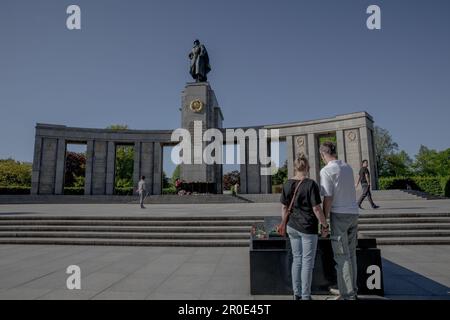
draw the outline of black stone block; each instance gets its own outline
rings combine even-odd
[[[292,290],[291,270],[292,260],[292,253],[290,247],[290,241],[286,238],[270,238],[266,239],[253,239],[250,254],[250,278],[251,294],[256,295],[292,295]],[[382,276],[381,254],[379,249],[371,248],[377,242],[370,239],[359,239],[357,252],[358,268],[358,282],[359,294],[377,295],[384,296]],[[336,284],[336,274],[334,258],[330,239],[319,238],[312,283],[312,294],[328,294],[329,287]],[[367,286],[367,281],[373,272],[367,269],[372,265],[378,266],[381,279],[380,288],[370,290]]]

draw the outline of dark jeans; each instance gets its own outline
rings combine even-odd
[[[358,204],[360,207],[362,203],[367,196],[369,202],[372,207],[375,207],[375,205],[372,199],[371,193],[369,185],[364,183],[363,185],[362,183],[362,194],[358,202]]]

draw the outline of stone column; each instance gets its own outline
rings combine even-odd
[[[57,155],[58,143],[58,139],[54,138],[43,138],[42,147],[42,151],[40,167],[39,182],[39,194],[54,194],[55,190],[55,176]]]
[[[320,182],[319,167],[320,163],[318,145],[317,140],[315,134],[308,134],[308,145],[310,169],[310,178],[314,180],[319,183]]]
[[[247,194],[247,183],[248,185],[247,176],[247,165],[245,162],[244,164],[240,164],[240,188],[239,192],[243,194]],[[241,154],[241,157],[245,157],[246,156]]]
[[[115,153],[116,153],[114,141],[109,141],[108,144],[107,149],[107,153],[106,174],[106,194],[111,196],[114,192],[114,188],[115,168]]]
[[[373,152],[373,148],[372,137],[370,130],[366,127],[361,127],[359,130],[360,139],[361,153],[361,160],[368,160],[369,164],[370,178],[372,183],[372,187],[375,188],[377,187],[376,169],[374,156]]]
[[[294,154],[295,152],[294,147],[293,136],[287,136],[286,139],[286,146],[287,158],[288,174],[288,178],[292,177],[294,174],[293,165],[294,167]]]
[[[254,140],[246,139],[246,144],[245,151],[246,149],[247,177],[247,193],[252,194],[259,194],[261,190],[261,183],[260,166],[259,162],[258,155],[259,146],[258,139]],[[250,161],[251,156],[250,155],[250,144],[256,147],[256,164],[251,164]]]
[[[344,130],[345,146],[345,153],[346,161],[352,168],[354,172],[355,177],[355,181],[360,168],[362,159],[361,156],[360,132],[358,128],[354,129]]]
[[[149,194],[153,194],[153,183],[154,179],[153,175],[154,175],[153,171],[154,161],[154,143],[150,142],[141,142],[140,169],[140,176],[143,175],[146,177],[146,184],[147,190]]]
[[[84,194],[87,195],[91,195],[92,193],[92,176],[93,172],[94,152],[94,140],[89,140],[87,141],[86,152],[86,162],[85,177]]]
[[[346,161],[345,152],[345,143],[344,134],[343,130],[337,130],[336,133],[337,148],[338,158],[339,160]]]
[[[140,179],[141,155],[141,143],[139,142],[135,142],[134,147],[134,154],[133,173],[133,194],[137,194],[137,186]]]
[[[161,143],[157,142],[155,142],[153,148],[153,194],[158,195],[162,194],[162,147]]]
[[[106,169],[107,147],[107,141],[100,141],[96,140],[94,143],[94,155],[93,159],[92,182],[92,195],[105,195],[105,186],[106,182],[105,181]]]
[[[64,193],[64,183],[65,167],[66,147],[66,143],[65,139],[61,138],[58,139],[57,156],[55,172],[55,194],[60,195]]]
[[[272,188],[271,184],[272,180],[272,176],[270,175],[262,175],[260,172],[260,192],[261,194],[265,194],[272,193]],[[270,146],[271,148],[270,140],[267,141],[267,148],[269,157],[272,153],[271,152]],[[262,165],[261,163],[260,167],[265,169],[271,167],[269,163],[269,165]]]
[[[35,140],[34,153],[32,170],[31,187],[31,194],[35,195],[39,193],[39,182],[41,166],[42,148],[42,138],[36,135]]]

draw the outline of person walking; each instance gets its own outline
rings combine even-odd
[[[370,173],[368,169],[368,160],[363,160],[362,163],[361,170],[360,168],[358,180],[355,186],[356,189],[361,182],[362,192],[361,196],[359,199],[358,204],[359,209],[363,209],[361,205],[365,198],[367,197],[368,200],[372,208],[375,209],[380,208],[373,202],[371,192]]]
[[[337,159],[336,146],[333,142],[325,142],[320,147],[320,154],[322,159],[326,165],[321,169],[320,174],[321,193],[324,197],[323,204],[323,210],[326,217],[330,217],[331,237],[331,241],[337,274],[337,282],[339,293],[338,300],[353,300],[357,298],[357,267],[356,254],[357,240],[358,218],[359,212],[356,201],[356,191],[354,181],[353,169],[345,162]]]
[[[140,204],[141,209],[145,209],[144,202],[144,200],[146,196],[146,189],[145,176],[141,176],[141,178],[139,182],[138,183],[138,190],[137,190],[139,194]]]
[[[287,231],[291,245],[293,257],[292,270],[292,283],[295,300],[311,300],[311,285],[318,240],[319,220],[321,225],[321,233],[323,237],[327,237],[329,228],[321,208],[321,203],[320,190],[317,184],[314,180],[308,178],[309,168],[309,164],[307,158],[303,155],[299,155],[294,162],[294,166],[295,176],[290,179],[284,184],[280,200],[282,204],[282,221],[279,227],[279,233],[284,237]]]

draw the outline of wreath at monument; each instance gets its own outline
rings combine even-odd
[[[190,109],[195,112],[201,112],[201,111],[203,108],[203,102],[201,100],[197,99],[196,99],[192,101],[191,101],[190,105]]]

